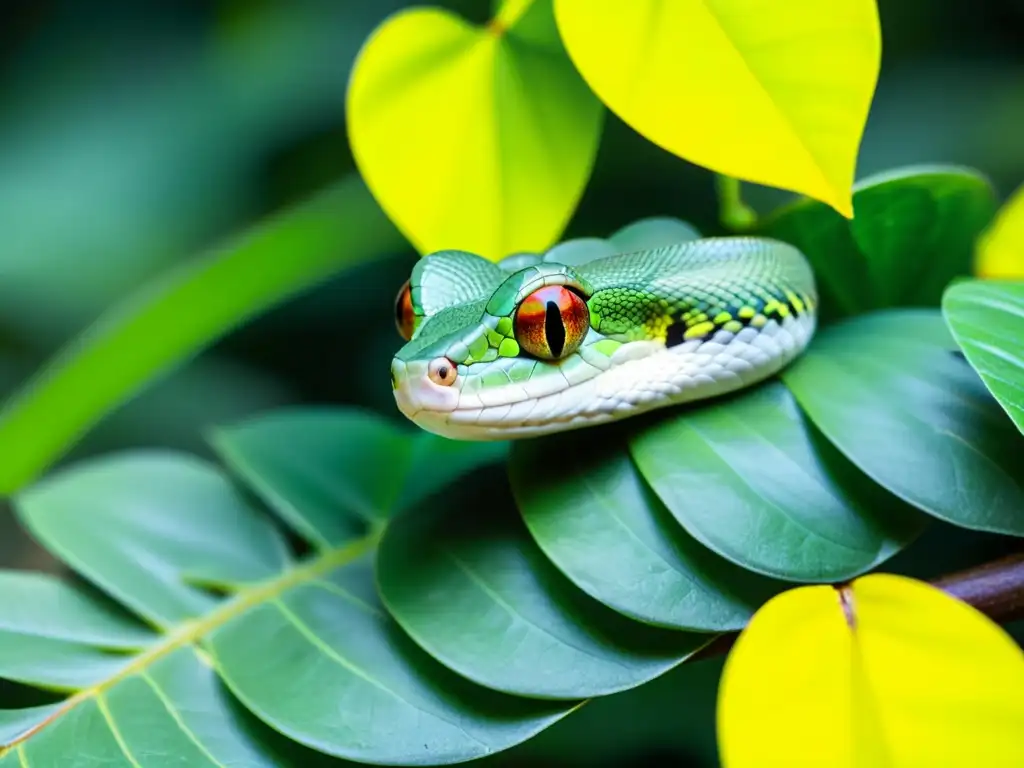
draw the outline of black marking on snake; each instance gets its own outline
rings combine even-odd
[[[666,338],[665,343],[667,349],[683,343],[684,339],[684,335],[687,329],[687,324],[680,319],[676,319],[673,323],[669,325],[666,331]]]
[[[565,344],[565,328],[562,321],[561,312],[557,304],[552,301],[547,301],[545,311],[545,333],[549,348],[555,359],[560,358]]]

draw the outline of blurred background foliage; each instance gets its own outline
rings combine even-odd
[[[344,100],[350,66],[363,40],[386,15],[408,4],[399,0],[151,0],[11,0],[0,10],[0,389],[6,396],[63,343],[144,282],[354,170],[345,132]],[[366,406],[398,418],[387,383],[389,357],[400,343],[392,324],[392,299],[416,256],[410,247],[379,263],[351,271],[256,320],[150,388],[98,426],[64,461],[128,446],[168,446],[209,453],[202,436],[206,427],[286,403],[340,403]],[[1024,1],[997,0],[968,4],[952,0],[879,0],[884,42],[882,71],[861,151],[857,178],[900,165],[935,162],[967,164],[990,176],[1002,200],[1024,181]],[[721,659],[686,666],[637,692],[607,697],[496,761],[614,762],[642,751],[687,754],[700,765],[714,760],[714,692]],[[609,114],[593,176],[565,236],[603,235],[642,216],[671,215],[689,219],[705,234],[719,231],[712,174],[657,149]],[[937,574],[1000,552],[995,538],[958,531],[954,542],[941,527],[899,557],[927,557]],[[53,567],[4,514],[0,521],[0,561],[7,567]],[[490,17],[488,0],[443,0],[437,3],[478,22]],[[750,186],[747,199],[762,212],[789,198],[785,193]],[[687,686],[689,717],[680,717],[673,692]],[[644,718],[627,716],[646,707]]]

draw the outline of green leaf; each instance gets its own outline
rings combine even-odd
[[[544,703],[485,689],[444,668],[407,637],[376,601],[371,556],[378,534],[320,550],[297,562],[272,520],[246,503],[244,494],[211,465],[181,454],[163,451],[130,453],[83,463],[56,474],[16,498],[17,515],[40,542],[82,576],[158,628],[148,635],[105,604],[79,595],[70,598],[67,622],[53,608],[54,585],[46,581],[3,596],[11,613],[0,626],[0,675],[74,693],[52,709],[0,713],[0,731],[9,735],[4,759],[31,765],[57,765],[69,754],[90,754],[105,764],[152,768],[179,765],[313,766],[325,753],[373,763],[446,763],[486,756],[524,740],[570,712],[576,703]],[[425,489],[402,478],[416,466],[439,477],[455,477],[461,455],[434,454],[375,475],[377,483]],[[364,435],[355,430],[345,434],[355,447]],[[108,652],[98,645],[110,644],[131,652]],[[317,751],[293,758],[290,753],[310,747]],[[342,465],[341,474],[366,469]],[[370,729],[366,712],[378,713]],[[40,606],[26,604],[40,595]]]
[[[461,482],[456,495],[450,490],[393,520],[381,543],[376,574],[383,601],[401,626],[428,652],[459,673],[485,686],[519,695],[563,699],[584,698],[633,687],[672,668],[708,642],[711,637],[644,626],[615,613],[578,590],[544,558],[516,513],[503,471],[475,472],[471,482]]]
[[[201,766],[247,765],[256,768],[275,768],[285,765],[264,742],[270,741],[231,700],[204,656],[197,649],[182,647],[153,658],[123,678],[113,678],[58,705],[2,714],[11,725],[0,732],[7,744],[15,743],[2,765],[29,766],[66,765],[70,755],[88,754],[98,765],[155,768],[184,765]]]
[[[900,313],[887,315],[891,333],[879,332],[887,324],[878,318],[854,318],[820,332],[807,353],[781,374],[802,408],[826,437],[865,473],[893,493],[934,516],[963,527],[1013,535],[1024,535],[1024,459],[1021,436],[972,369],[945,345],[901,334]],[[933,310],[936,334],[943,334],[941,313]]]
[[[672,217],[653,217],[639,220],[618,230],[607,238],[585,237],[566,240],[547,250],[542,256],[544,260],[570,265],[575,265],[606,257],[634,251],[654,249],[700,238],[700,233],[690,224]]]
[[[942,166],[914,166],[869,177],[855,185],[853,198],[854,218],[850,222],[823,203],[806,199],[782,209],[762,223],[762,233],[793,244],[804,252],[812,263],[820,287],[822,318],[827,320],[880,308],[903,306],[937,306],[947,284],[956,277],[972,275],[976,240],[993,218],[997,206],[994,191],[987,179],[973,170]]]
[[[584,237],[565,240],[547,251],[542,255],[545,260],[551,261],[572,266],[618,254],[620,251],[607,239],[592,237]]]
[[[401,248],[402,241],[358,178],[352,177],[283,213],[213,253],[163,277],[111,310],[69,345],[15,395],[0,412],[0,493],[12,493],[34,478],[92,426],[156,376],[184,360],[246,320],[341,269]]]
[[[366,412],[353,409],[323,408],[286,408],[215,431],[213,442],[226,463],[252,486],[274,510],[307,539],[320,548],[340,545],[365,529],[365,522],[379,522],[480,464],[503,459],[508,448],[502,443],[478,444],[445,440],[423,431],[406,428]]]
[[[255,514],[234,490],[228,479],[209,464],[182,454],[155,451],[130,454],[119,460],[78,465],[59,476],[37,484],[17,497],[17,513],[30,532],[74,568],[113,597],[159,627],[174,626],[212,608],[218,600],[201,586],[214,586],[231,589],[274,576],[288,563],[284,540],[268,518]]]
[[[777,578],[805,582],[842,580],[864,572],[895,554],[919,534],[927,519],[868,480],[805,423],[793,397],[775,380],[732,398],[661,421],[632,435],[629,447],[640,471],[682,526],[705,546],[745,568]]]
[[[223,603],[194,584],[233,583],[276,575],[285,564],[283,542],[269,521],[246,507],[228,481],[205,463],[173,454],[155,452],[98,461],[59,473],[16,499],[17,513],[38,540],[89,580],[163,629],[142,642],[142,632],[101,603],[39,577],[22,592],[7,591],[3,596],[22,630],[35,628],[36,637],[11,635],[6,660],[42,653],[48,674],[62,671],[75,694],[56,707],[41,711],[32,731],[10,732],[7,742],[18,741],[10,753],[25,765],[63,764],[69,754],[90,754],[107,765],[165,766],[184,756],[193,765],[242,763],[257,766],[277,765],[251,737],[195,641],[202,637],[204,625]],[[133,655],[107,655],[85,642],[136,649]],[[32,712],[5,715],[16,722]],[[78,643],[49,639],[45,636],[74,638]],[[67,612],[56,610],[59,599]]]
[[[3,678],[44,688],[72,691],[94,685],[107,678],[117,675],[129,662],[126,656],[105,653],[97,649],[74,643],[42,637],[33,637],[29,643],[27,636],[5,632],[0,634],[0,674]]]
[[[26,733],[55,713],[59,709],[60,703],[55,703],[14,710],[0,710],[0,745],[7,744],[23,738]],[[17,754],[13,752],[15,760],[6,762],[18,765]],[[0,760],[0,765],[4,764],[5,760]],[[0,755],[4,749],[0,746]]]
[[[900,309],[877,310],[857,317],[856,322],[861,333],[883,339],[894,338],[939,347],[951,351],[956,351],[958,346],[948,328],[942,323],[936,322],[936,312],[934,308],[906,308]]]
[[[153,633],[134,620],[107,604],[72,587],[48,574],[19,571],[0,571],[0,634],[7,633],[87,644],[101,648],[120,649],[137,649],[147,645],[155,639]]]
[[[580,440],[578,434],[568,433],[539,440],[517,442],[513,448],[509,477],[525,523],[545,555],[584,592],[627,616],[657,625],[701,631],[723,631],[741,628],[765,600],[783,588],[782,583],[759,576],[714,554],[680,527],[659,499],[647,488],[629,457],[625,441],[606,428],[600,440]]]
[[[464,249],[496,261],[513,252],[538,252],[557,241],[575,209],[591,171],[598,146],[604,110],[566,56],[554,20],[551,0],[530,0],[505,4],[487,26],[474,26],[443,8],[413,7],[390,16],[372,34],[357,58],[347,94],[347,120],[353,154],[361,173],[389,215],[423,255],[444,248]]]
[[[979,281],[963,282],[950,287],[943,299],[943,309],[946,320],[967,360],[978,373],[988,388],[1021,430],[1024,431],[1024,282]]]
[[[620,253],[658,248],[701,238],[700,232],[687,222],[671,217],[649,217],[632,223],[623,227],[607,238]]]
[[[409,640],[381,608],[374,595],[373,572],[366,561],[331,570],[317,568],[318,573],[230,621],[213,633],[210,647],[218,669],[233,692],[259,717],[286,735],[319,750],[358,761],[409,765],[450,763],[479,757],[525,740],[572,709],[574,704],[533,702],[484,689],[446,670]],[[267,654],[268,640],[272,639],[273,654]]]

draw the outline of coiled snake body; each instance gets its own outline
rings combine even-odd
[[[392,361],[392,386],[400,412],[427,431],[461,440],[499,440],[534,436],[613,421],[661,407],[712,397],[753,385],[775,374],[804,350],[816,327],[817,295],[812,271],[804,256],[792,246],[762,237],[704,238],[652,250],[619,254],[573,264],[554,262],[522,253],[495,264],[465,251],[442,251],[420,259],[395,303],[399,329],[407,341]]]

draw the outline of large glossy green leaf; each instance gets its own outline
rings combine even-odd
[[[629,620],[588,597],[555,569],[531,539],[512,502],[504,471],[479,471],[455,493],[451,489],[393,520],[380,546],[377,576],[382,598],[394,617],[419,644],[449,667],[486,686],[520,695],[566,699],[591,697],[633,687],[672,668],[710,640],[710,636],[654,628]]]
[[[30,481],[100,419],[160,373],[181,362],[248,319],[343,268],[369,260],[401,247],[402,240],[359,179],[353,176],[249,232],[215,252],[162,277],[110,311],[74,341],[0,410],[0,493],[12,493]]]
[[[508,452],[505,443],[473,443],[445,440],[419,429],[413,430],[360,410],[319,407],[282,409],[215,431],[212,441],[225,461],[264,497],[265,502],[318,547],[338,546],[365,528],[364,522],[379,522],[480,464],[500,460]]]
[[[449,671],[414,644],[376,602],[369,559],[377,534],[320,550],[296,563],[274,522],[248,504],[240,490],[213,466],[181,454],[162,451],[115,456],[72,467],[27,490],[16,499],[17,514],[34,536],[80,575],[157,628],[149,633],[109,606],[43,580],[3,597],[11,614],[0,626],[0,675],[74,693],[55,708],[12,711],[0,715],[0,731],[8,735],[11,755],[28,765],[57,765],[70,754],[90,754],[103,765],[155,768],[182,765],[313,766],[325,753],[376,763],[443,763],[480,757],[524,740],[570,711],[576,703],[542,703],[487,690]],[[285,744],[318,750],[300,758],[282,756],[266,724],[292,738]],[[300,536],[313,528],[300,511],[289,522]],[[54,593],[69,601],[66,618],[55,609]],[[378,475],[378,482],[402,481],[403,467],[396,476]],[[440,474],[448,470],[439,455],[434,460]]]
[[[858,316],[856,320],[858,330],[866,336],[875,336],[883,340],[894,338],[938,347],[956,352],[958,346],[948,328],[943,324],[936,321],[936,312],[934,308],[901,308],[875,311]]]
[[[945,345],[901,332],[901,313],[887,313],[883,316],[851,319],[821,332],[807,353],[783,373],[783,379],[809,417],[841,452],[875,481],[926,512],[959,526],[1012,535],[1024,535],[1024,440],[969,365]],[[941,313],[932,311],[937,336],[944,335]]]
[[[371,566],[365,561],[330,570],[325,569],[226,623],[211,635],[210,650],[231,691],[263,720],[290,737],[323,751],[363,762],[412,765],[450,763],[480,757],[529,738],[574,707],[575,703],[544,703],[505,695],[483,688],[452,673],[432,659],[406,637],[375,599]]]
[[[226,479],[201,462],[163,452],[100,461],[58,474],[17,498],[18,515],[38,540],[84,576],[163,630],[147,633],[103,603],[38,576],[22,592],[5,592],[8,614],[17,617],[13,629],[33,630],[37,637],[23,636],[18,651],[47,654],[47,669],[82,675],[68,687],[76,693],[56,707],[5,713],[12,756],[23,765],[60,765],[72,754],[90,754],[103,765],[165,766],[186,755],[195,766],[239,763],[261,766],[280,765],[255,743],[194,642],[203,634],[201,621],[216,615],[218,600],[189,581],[230,584],[277,574],[286,562],[283,542],[269,522],[246,507]],[[133,655],[108,655],[85,643],[135,649]],[[97,659],[106,659],[105,668],[99,669]]]
[[[264,768],[313,768],[324,764],[323,756],[292,743],[289,750],[281,750],[280,739],[242,709],[223,686],[205,654],[196,648],[182,647],[160,653],[122,679],[83,692],[61,704],[0,713],[0,743],[13,745],[0,766],[59,766],[83,764],[69,760],[88,755],[94,765],[115,768],[157,768],[164,766],[211,768],[234,765]]]
[[[108,653],[80,644],[40,637],[29,639],[16,634],[2,633],[0,637],[0,676],[6,679],[50,689],[65,691],[72,691],[94,685],[117,674],[125,667],[129,660],[127,656]]]
[[[855,185],[853,198],[854,218],[848,221],[824,203],[805,199],[777,212],[761,225],[762,233],[794,244],[806,254],[814,267],[822,297],[821,312],[825,320],[880,308],[899,306],[937,306],[947,284],[954,278],[972,274],[975,241],[996,214],[995,193],[987,179],[972,170],[945,166],[914,166],[865,178]]]
[[[59,702],[13,710],[0,710],[0,745],[8,745],[21,739],[32,729],[57,712],[61,705]],[[7,759],[0,760],[0,765],[19,765],[19,749],[12,750]],[[4,747],[0,746],[0,755],[3,755]]]
[[[698,239],[701,235],[692,225],[674,217],[651,217],[638,220],[617,230],[606,238],[594,237],[579,237],[563,241],[544,252],[541,257],[545,260],[570,265],[580,264],[601,258],[629,252],[653,249]]]
[[[861,474],[805,422],[790,393],[775,380],[738,396],[661,421],[633,433],[629,447],[640,471],[672,513],[688,532],[712,550],[744,567],[777,578],[805,582],[842,580],[863,572],[894,555],[920,533],[927,519],[896,499]]]
[[[963,282],[950,287],[943,298],[943,309],[946,320],[968,361],[980,375],[986,385],[1020,429],[1024,432],[1024,282],[979,281]]]
[[[656,495],[644,483],[630,457],[620,429],[602,429],[601,439],[580,440],[578,434],[570,433],[514,444],[509,477],[524,521],[545,555],[577,586],[601,602],[630,617],[655,624],[699,631],[721,631],[741,628],[763,602],[784,587],[784,583],[757,575],[716,555],[681,528]]]
[[[649,217],[632,223],[621,228],[607,238],[617,251],[623,253],[634,251],[653,249],[700,238],[700,232],[689,223],[673,217]]]
[[[155,638],[152,631],[106,602],[72,587],[52,575],[22,571],[0,571],[0,633],[68,641],[112,649],[139,649],[151,643]]]
[[[215,607],[219,599],[202,586],[232,589],[275,576],[286,566],[288,556],[283,538],[268,518],[254,513],[220,472],[204,462],[173,452],[132,453],[121,459],[85,464],[34,486],[16,499],[20,518],[31,533],[87,579],[158,627],[173,627]]]

